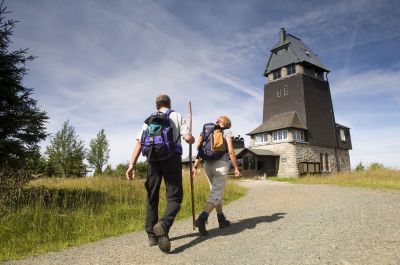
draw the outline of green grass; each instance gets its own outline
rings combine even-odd
[[[400,171],[386,168],[377,169],[358,171],[329,175],[319,175],[307,176],[299,178],[279,178],[277,177],[267,178],[272,180],[289,182],[293,183],[310,184],[327,184],[343,186],[362,187],[366,188],[379,189],[396,190],[400,190]]]
[[[74,179],[41,179],[31,182],[21,193],[20,199],[12,206],[13,210],[0,217],[0,261],[16,259],[78,245],[108,237],[144,229],[145,203],[146,194],[143,181],[137,180],[130,182],[123,179],[100,177],[96,178]],[[196,213],[200,212],[209,194],[209,187],[203,172],[195,180],[195,191]],[[187,172],[184,177],[184,197],[181,209],[176,220],[191,216],[190,183]],[[224,193],[224,203],[228,203],[244,195],[247,190],[229,181]],[[163,184],[161,191],[160,212],[165,208],[165,188]]]

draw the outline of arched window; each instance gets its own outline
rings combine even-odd
[[[324,160],[323,162],[324,157],[323,153],[320,153],[320,165],[321,171],[325,171],[324,168],[324,162],[323,164]]]
[[[330,171],[329,166],[329,158],[327,152],[325,155],[325,171]]]

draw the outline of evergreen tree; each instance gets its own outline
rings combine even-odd
[[[108,162],[109,158],[110,149],[109,148],[109,144],[105,134],[104,129],[101,129],[96,138],[91,140],[90,143],[89,151],[87,155],[87,160],[90,166],[90,167],[95,169],[94,174],[95,176],[100,175],[101,175],[103,171],[102,170],[104,166]]]
[[[48,171],[47,173],[51,176],[59,176],[63,177],[80,176],[85,176],[86,172],[86,167],[84,164],[85,152],[84,143],[78,136],[75,131],[75,128],[69,124],[69,121],[65,121],[63,125],[62,129],[58,132],[51,138],[50,145],[46,149],[46,153],[48,157]]]
[[[46,112],[40,110],[37,106],[37,101],[31,98],[33,90],[23,86],[22,81],[27,71],[25,67],[26,63],[33,60],[33,56],[27,54],[27,49],[21,49],[13,51],[8,51],[16,21],[12,19],[8,19],[4,16],[9,13],[1,1],[0,6],[0,168],[8,167],[13,168],[20,168],[25,166],[27,158],[29,158],[32,153],[36,153],[38,143],[46,138],[45,127],[45,123],[48,118]]]
[[[355,170],[358,171],[364,171],[365,170],[365,166],[363,165],[361,161],[360,161],[358,165],[357,165]]]

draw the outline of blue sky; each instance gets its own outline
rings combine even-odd
[[[263,87],[267,80],[262,75],[271,49],[278,41],[279,28],[285,27],[287,32],[299,38],[316,53],[330,71],[329,78],[337,122],[351,128],[353,148],[350,152],[352,167],[361,161],[365,164],[380,162],[387,166],[400,168],[400,143],[398,136],[400,129],[400,2],[396,0],[312,1],[271,1],[259,0],[237,1],[179,1],[175,0],[143,1],[119,0],[114,1],[6,0],[5,4],[12,13],[11,17],[20,21],[14,31],[13,48],[29,48],[29,52],[39,58],[28,65],[29,73],[24,80],[25,86],[34,88],[34,97],[49,116],[48,133],[56,133],[65,120],[69,120],[87,145],[103,127],[111,144],[111,160],[113,165],[129,160],[135,138],[144,120],[154,109],[154,101],[157,94],[165,93],[171,96],[173,108],[187,116],[187,101],[191,99],[193,107],[193,131],[197,135],[204,122],[213,121],[221,114],[231,116],[234,134],[244,135],[262,123]]]

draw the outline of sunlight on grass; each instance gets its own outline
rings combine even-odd
[[[381,189],[400,190],[400,171],[386,168],[381,168],[379,169],[365,170],[329,175],[321,175],[307,176],[299,178],[268,178],[272,180],[285,181],[294,183],[311,184],[328,184],[344,186],[362,187],[376,189]]]
[[[13,211],[9,212],[0,218],[0,261],[15,259],[77,245],[107,237],[135,231],[144,230],[144,223],[146,194],[143,180],[137,180],[130,182],[123,179],[100,177],[95,178],[80,178],[72,179],[50,178],[41,179],[31,182],[25,189],[21,191],[20,198],[12,207]],[[209,194],[209,187],[203,172],[195,179],[195,193],[196,215],[200,212]],[[184,199],[177,220],[191,216],[190,181],[186,170],[184,177]],[[224,203],[228,203],[244,195],[246,190],[232,182],[228,182],[224,195]],[[163,184],[160,193],[160,211],[165,208],[165,188]]]

